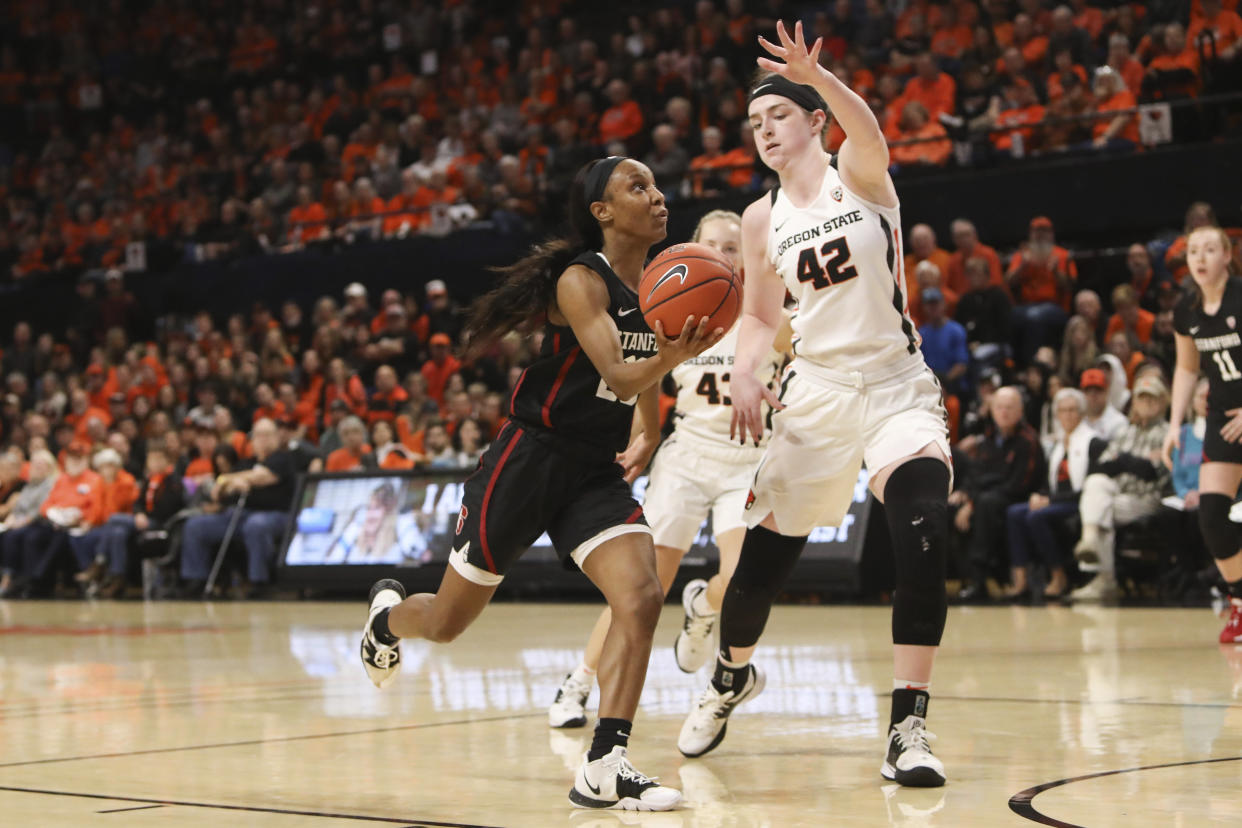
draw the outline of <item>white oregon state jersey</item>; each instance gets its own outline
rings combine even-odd
[[[792,323],[795,356],[834,370],[865,372],[909,358],[918,353],[919,337],[908,312],[901,241],[899,208],[888,208],[863,200],[845,188],[834,162],[826,168],[819,194],[809,207],[794,207],[783,190],[773,190],[767,256],[798,304]]]
[[[729,443],[732,412],[729,390],[730,373],[734,362],[740,321],[717,343],[697,356],[682,363],[672,370],[671,375],[678,389],[674,413],[677,432],[718,442]],[[785,356],[772,348],[754,373],[761,383],[769,386],[783,364]],[[771,430],[764,429],[765,440]],[[765,415],[768,407],[764,402]]]

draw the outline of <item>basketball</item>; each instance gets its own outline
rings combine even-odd
[[[657,255],[645,269],[639,285],[640,307],[648,325],[654,330],[656,321],[660,321],[667,336],[674,339],[680,334],[688,317],[694,316],[696,321],[709,317],[708,332],[718,327],[728,331],[736,321],[742,308],[742,284],[729,259],[710,246],[696,243],[684,243],[671,246]]]

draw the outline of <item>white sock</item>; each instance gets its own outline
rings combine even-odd
[[[590,684],[594,682],[597,671],[590,669],[585,663],[581,663],[573,670],[572,677],[583,683]]]
[[[691,607],[695,614],[701,616],[709,616],[717,614],[717,610],[711,606],[707,599],[707,590],[704,589],[693,599]]]
[[[930,681],[918,681],[906,679],[895,678],[893,684],[893,690],[900,690],[908,689],[913,690],[919,690],[925,692],[929,692],[930,685]]]

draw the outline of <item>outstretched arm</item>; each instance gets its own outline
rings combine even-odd
[[[819,39],[808,49],[805,42],[801,22],[796,23],[792,39],[781,21],[777,23],[778,46],[760,36],[760,45],[778,60],[762,57],[757,59],[758,66],[779,74],[796,83],[810,85],[822,96],[847,137],[839,152],[839,170],[846,186],[863,198],[885,206],[896,207],[898,200],[888,170],[890,162],[888,146],[881,127],[866,101],[850,89],[839,78],[817,63],[823,42]]]

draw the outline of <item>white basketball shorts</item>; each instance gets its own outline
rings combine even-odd
[[[939,446],[947,459],[950,455],[946,417],[938,381],[918,354],[887,371],[842,373],[796,359],[786,370],[780,398],[786,407],[772,415],[772,436],[755,475],[745,512],[747,526],[756,526],[771,512],[782,535],[805,535],[818,526],[838,526],[849,509],[861,465],[876,471],[933,443]]]
[[[718,443],[675,431],[660,448],[653,463],[643,505],[644,513],[651,528],[656,545],[685,550],[691,546],[710,510],[714,535],[745,527],[744,507],[756,465],[763,455],[763,448]]]

